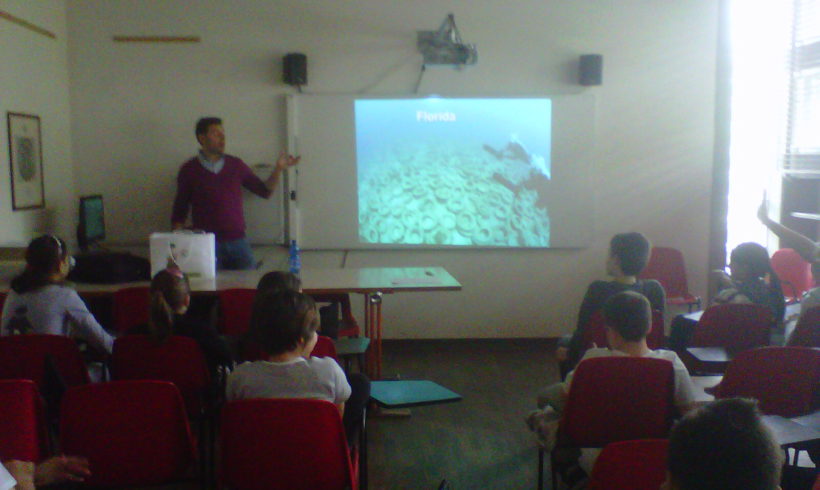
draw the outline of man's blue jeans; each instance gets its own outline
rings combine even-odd
[[[216,249],[217,269],[224,270],[250,270],[255,269],[256,265],[250,245],[246,237],[236,240],[216,243]]]

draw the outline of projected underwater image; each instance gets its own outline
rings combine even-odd
[[[362,243],[455,246],[546,247],[550,245],[550,221],[546,203],[550,182],[550,101],[546,99],[415,99],[411,100],[356,100],[359,238]]]

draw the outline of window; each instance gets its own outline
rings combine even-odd
[[[794,0],[792,36],[789,64],[790,82],[789,86],[788,119],[783,170],[786,175],[798,177],[802,176],[820,178],[820,0]]]

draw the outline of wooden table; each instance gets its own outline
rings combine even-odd
[[[381,344],[383,332],[382,315],[382,295],[404,292],[456,291],[461,289],[461,284],[442,267],[376,267],[371,268],[317,269],[303,269],[300,274],[304,292],[308,294],[326,294],[355,293],[363,295],[365,316],[364,335],[372,340],[367,358],[367,373],[373,380],[381,379],[382,348]],[[219,271],[216,277],[208,279],[194,278],[190,280],[192,293],[198,295],[215,295],[222,290],[236,288],[255,289],[260,278],[269,271],[249,270],[251,271]],[[137,282],[107,285],[78,283],[73,285],[80,295],[89,297],[105,296],[125,287],[148,286],[148,282]],[[9,286],[8,282],[0,282],[0,290],[8,291]]]

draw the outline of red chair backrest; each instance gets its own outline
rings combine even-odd
[[[600,310],[592,314],[589,321],[589,324],[585,330],[584,343],[584,350],[591,348],[593,343],[599,347],[609,347],[606,337],[606,328],[604,318]],[[647,344],[650,349],[657,349],[665,346],[664,331],[664,322],[663,313],[653,309],[652,325],[647,336]]]
[[[356,488],[354,472],[339,411],[332,403],[321,400],[293,399],[250,399],[229,402],[223,409],[221,427],[221,443],[222,459],[220,476],[224,485],[236,490],[301,489],[333,489]]]
[[[595,461],[588,486],[588,490],[657,490],[663,484],[666,479],[668,444],[668,439],[646,439],[611,443],[606,446]]]
[[[328,337],[319,334],[316,345],[309,355],[312,357],[330,357],[339,362],[339,360],[333,340]]]
[[[46,358],[50,356],[67,386],[75,386],[90,383],[87,369],[76,343],[71,338],[57,335],[32,334],[0,337],[0,379],[28,379],[34,381],[41,391],[45,388]]]
[[[676,297],[685,296],[689,294],[684,258],[680,250],[674,248],[664,247],[652,247],[649,260],[643,271],[639,274],[639,278],[644,279],[654,279],[660,282],[666,293],[667,297]]]
[[[636,439],[659,438],[667,437],[674,414],[673,400],[674,386],[673,364],[666,360],[650,358],[620,357],[591,358],[581,361],[577,367],[573,376],[564,413],[559,426],[559,444],[581,447],[602,447],[611,442]]]
[[[2,407],[2,416],[0,416],[0,461],[15,460],[38,462],[45,456],[48,448],[44,416],[43,402],[33,381],[29,380],[1,380],[0,385],[0,407]]]
[[[189,414],[194,415],[200,412],[202,407],[202,399],[210,382],[210,376],[204,355],[196,341],[185,336],[172,336],[162,343],[157,343],[146,335],[127,335],[115,340],[112,358],[112,377],[117,380],[157,380],[170,382],[177,386],[188,410]]]
[[[331,303],[338,302],[341,307],[342,322],[338,332],[338,336],[343,337],[356,336],[360,336],[360,328],[352,312],[350,296],[348,293],[313,293],[309,295],[318,303]]]
[[[731,361],[716,392],[716,398],[744,397],[758,399],[761,411],[765,414],[793,417],[804,415],[818,408],[817,404],[820,393],[820,350],[803,347],[765,347],[743,352]]]
[[[788,346],[798,346],[820,348],[820,305],[802,313],[791,335],[788,340]]]
[[[150,288],[146,287],[130,287],[117,290],[113,295],[112,315],[114,326],[114,330],[119,333],[126,333],[130,328],[148,323],[150,312]]]
[[[89,486],[145,486],[169,482],[183,477],[194,459],[195,450],[182,399],[177,389],[172,383],[160,381],[115,381],[68,389],[62,401],[60,428],[62,451],[66,454],[80,455],[88,458],[93,475],[84,482]]]
[[[811,269],[811,264],[803,259],[795,250],[788,248],[776,250],[771,258],[771,264],[772,268],[780,280],[783,284],[783,291],[789,297],[798,300],[803,293],[812,288],[814,282]]]
[[[240,336],[249,330],[253,303],[256,293],[256,289],[239,288],[219,290],[219,325],[221,333],[227,335]]]
[[[733,351],[738,351],[769,345],[771,328],[774,324],[772,311],[764,306],[753,304],[719,304],[707,308],[696,325],[689,346],[698,347],[724,347]]]

